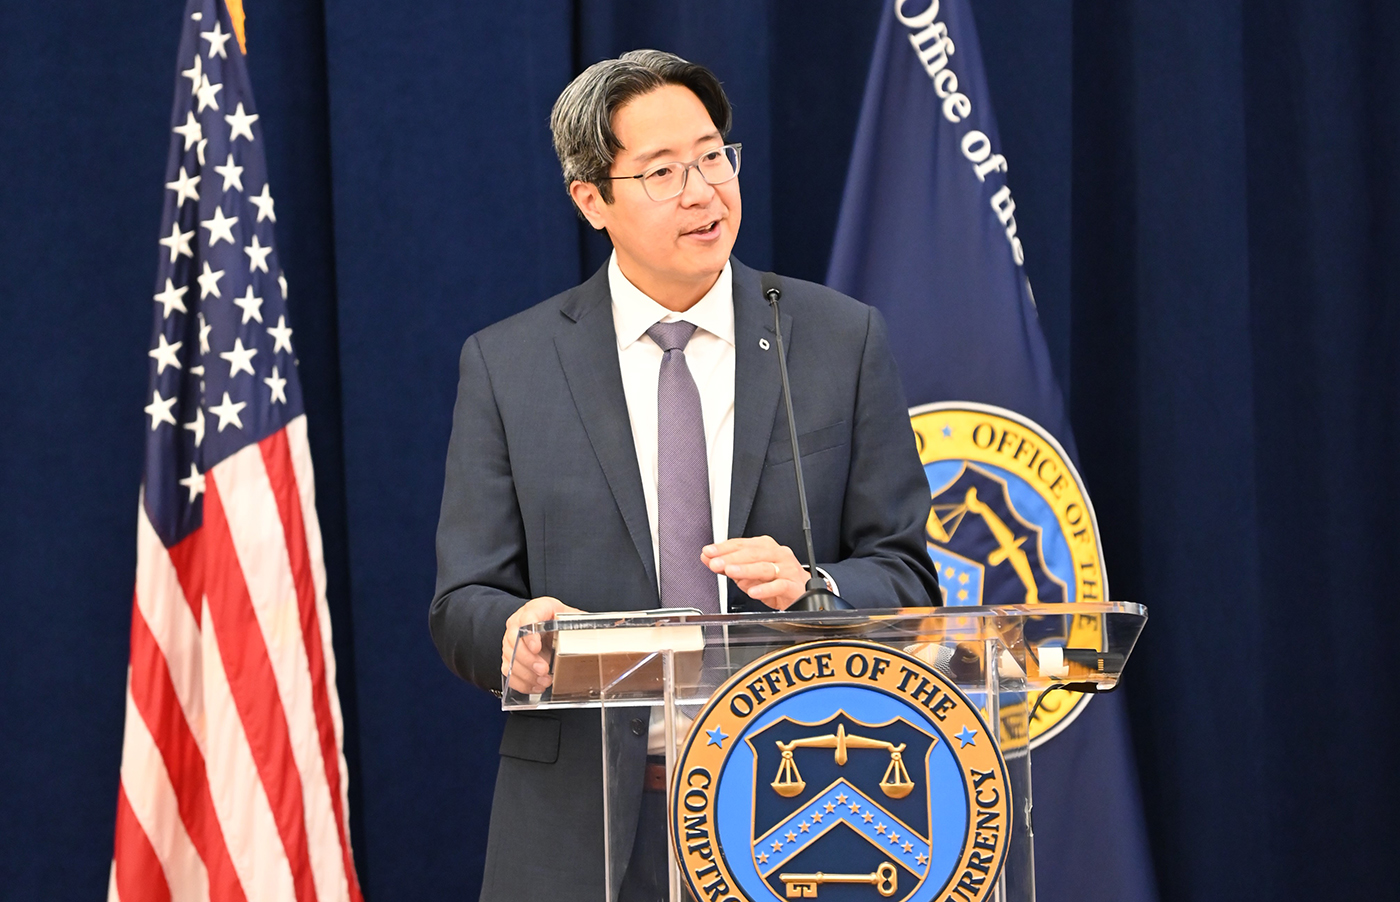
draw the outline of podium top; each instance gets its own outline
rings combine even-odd
[[[746,663],[779,648],[812,641],[854,639],[885,644],[922,658],[970,685],[984,682],[990,662],[1001,682],[1010,680],[1029,692],[1067,683],[1091,683],[1104,690],[1115,686],[1148,616],[1145,607],[1129,601],[993,606],[881,609],[793,614],[786,612],[716,615],[657,612],[625,612],[528,624],[517,640],[536,634],[550,661],[553,687],[541,695],[528,695],[503,686],[503,710],[592,707],[604,704],[656,704],[663,698],[668,671],[678,700],[702,700]],[[662,663],[668,651],[672,662]]]

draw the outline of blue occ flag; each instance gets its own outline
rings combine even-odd
[[[1110,597],[1093,506],[1077,468],[1072,433],[1023,266],[1028,254],[992,109],[973,16],[967,0],[889,0],[878,32],[827,278],[829,286],[877,306],[886,318],[907,394],[933,503],[926,536],[929,552],[939,569],[945,603],[970,605],[1103,601]],[[1156,893],[1123,711],[1117,697],[1089,700],[1051,692],[1030,726],[1035,756],[1035,835],[1038,898],[1052,902],[1153,902]],[[1068,634],[1038,636],[1035,643],[1093,648],[1100,638],[1097,618],[1079,618]]]

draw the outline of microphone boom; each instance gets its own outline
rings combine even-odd
[[[773,310],[780,374],[789,430],[802,526],[806,548],[809,577],[805,591],[788,610],[793,611],[829,611],[850,609],[851,605],[830,591],[817,568],[815,556],[797,432],[791,396],[791,392],[778,302],[781,296],[780,279],[772,272],[761,275],[762,292]]]

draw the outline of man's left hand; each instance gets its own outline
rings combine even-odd
[[[702,550],[701,559],[713,572],[724,575],[735,582],[745,594],[776,610],[786,610],[804,593],[809,575],[790,548],[765,535],[756,537],[736,538],[706,546]]]

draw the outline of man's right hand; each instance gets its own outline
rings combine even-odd
[[[502,658],[501,671],[511,689],[526,694],[541,693],[551,685],[549,658],[543,653],[541,638],[538,634],[527,634],[517,643],[518,632],[528,624],[552,620],[560,612],[581,613],[579,609],[568,606],[556,598],[545,596],[532,599],[515,611],[507,621],[502,641]]]

